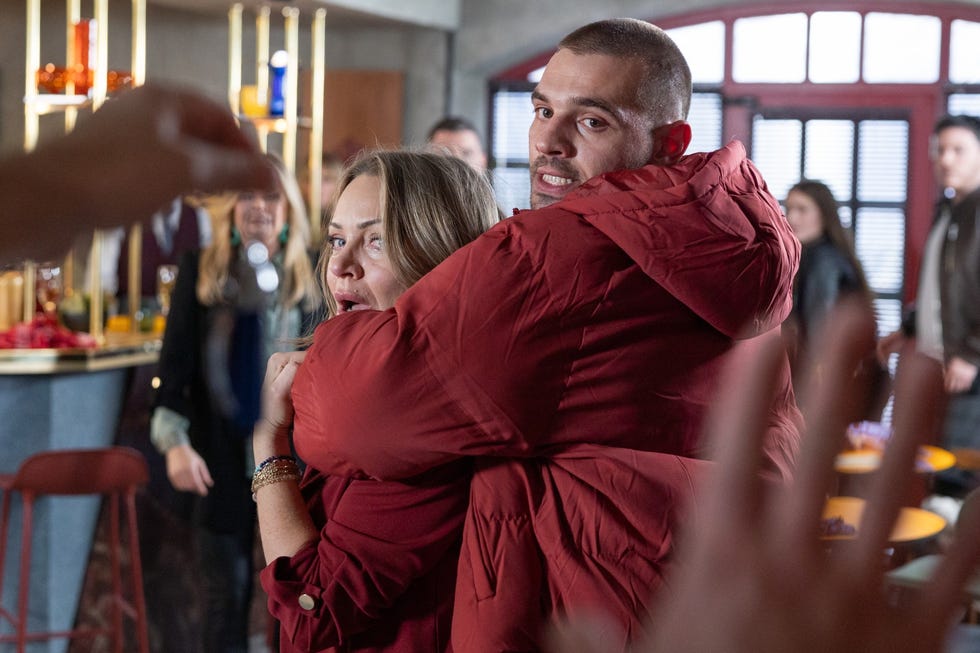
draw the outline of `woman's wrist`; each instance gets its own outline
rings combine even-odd
[[[291,455],[291,448],[288,428],[276,427],[264,419],[260,419],[253,432],[253,451],[255,460],[260,461],[273,456]]]

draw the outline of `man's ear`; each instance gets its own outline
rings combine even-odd
[[[690,125],[685,121],[679,120],[653,129],[653,152],[649,163],[664,166],[675,164],[682,156],[690,143],[692,134]]]

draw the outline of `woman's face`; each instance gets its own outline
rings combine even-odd
[[[250,191],[239,192],[234,209],[234,223],[241,236],[243,243],[258,241],[263,243],[271,254],[277,252],[280,246],[279,237],[286,222],[288,202],[285,194],[280,190],[268,192]]]
[[[790,225],[801,244],[807,244],[820,238],[824,231],[823,220],[817,203],[808,195],[800,191],[791,191],[786,200],[786,206],[787,218]]]
[[[360,175],[350,183],[339,197],[330,221],[327,242],[330,254],[327,270],[327,285],[337,304],[339,312],[371,309],[384,310],[392,307],[397,299],[407,288],[396,279],[383,237],[383,225],[380,210],[380,185],[377,176]]]

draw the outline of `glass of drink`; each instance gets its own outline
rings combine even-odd
[[[165,317],[168,315],[170,306],[172,292],[176,282],[178,267],[174,265],[165,264],[167,265],[159,265],[157,269],[157,299],[159,303],[161,314]]]
[[[35,285],[38,307],[47,317],[53,317],[57,315],[58,305],[63,293],[62,271],[59,263],[49,262],[38,265],[36,272],[36,281]]]

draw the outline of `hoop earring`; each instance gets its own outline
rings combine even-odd
[[[285,223],[279,235],[279,240],[281,245],[285,246],[287,244],[289,236],[289,224]]]
[[[235,226],[231,226],[231,234],[230,243],[232,247],[238,247],[241,243],[241,236],[239,232]]]

